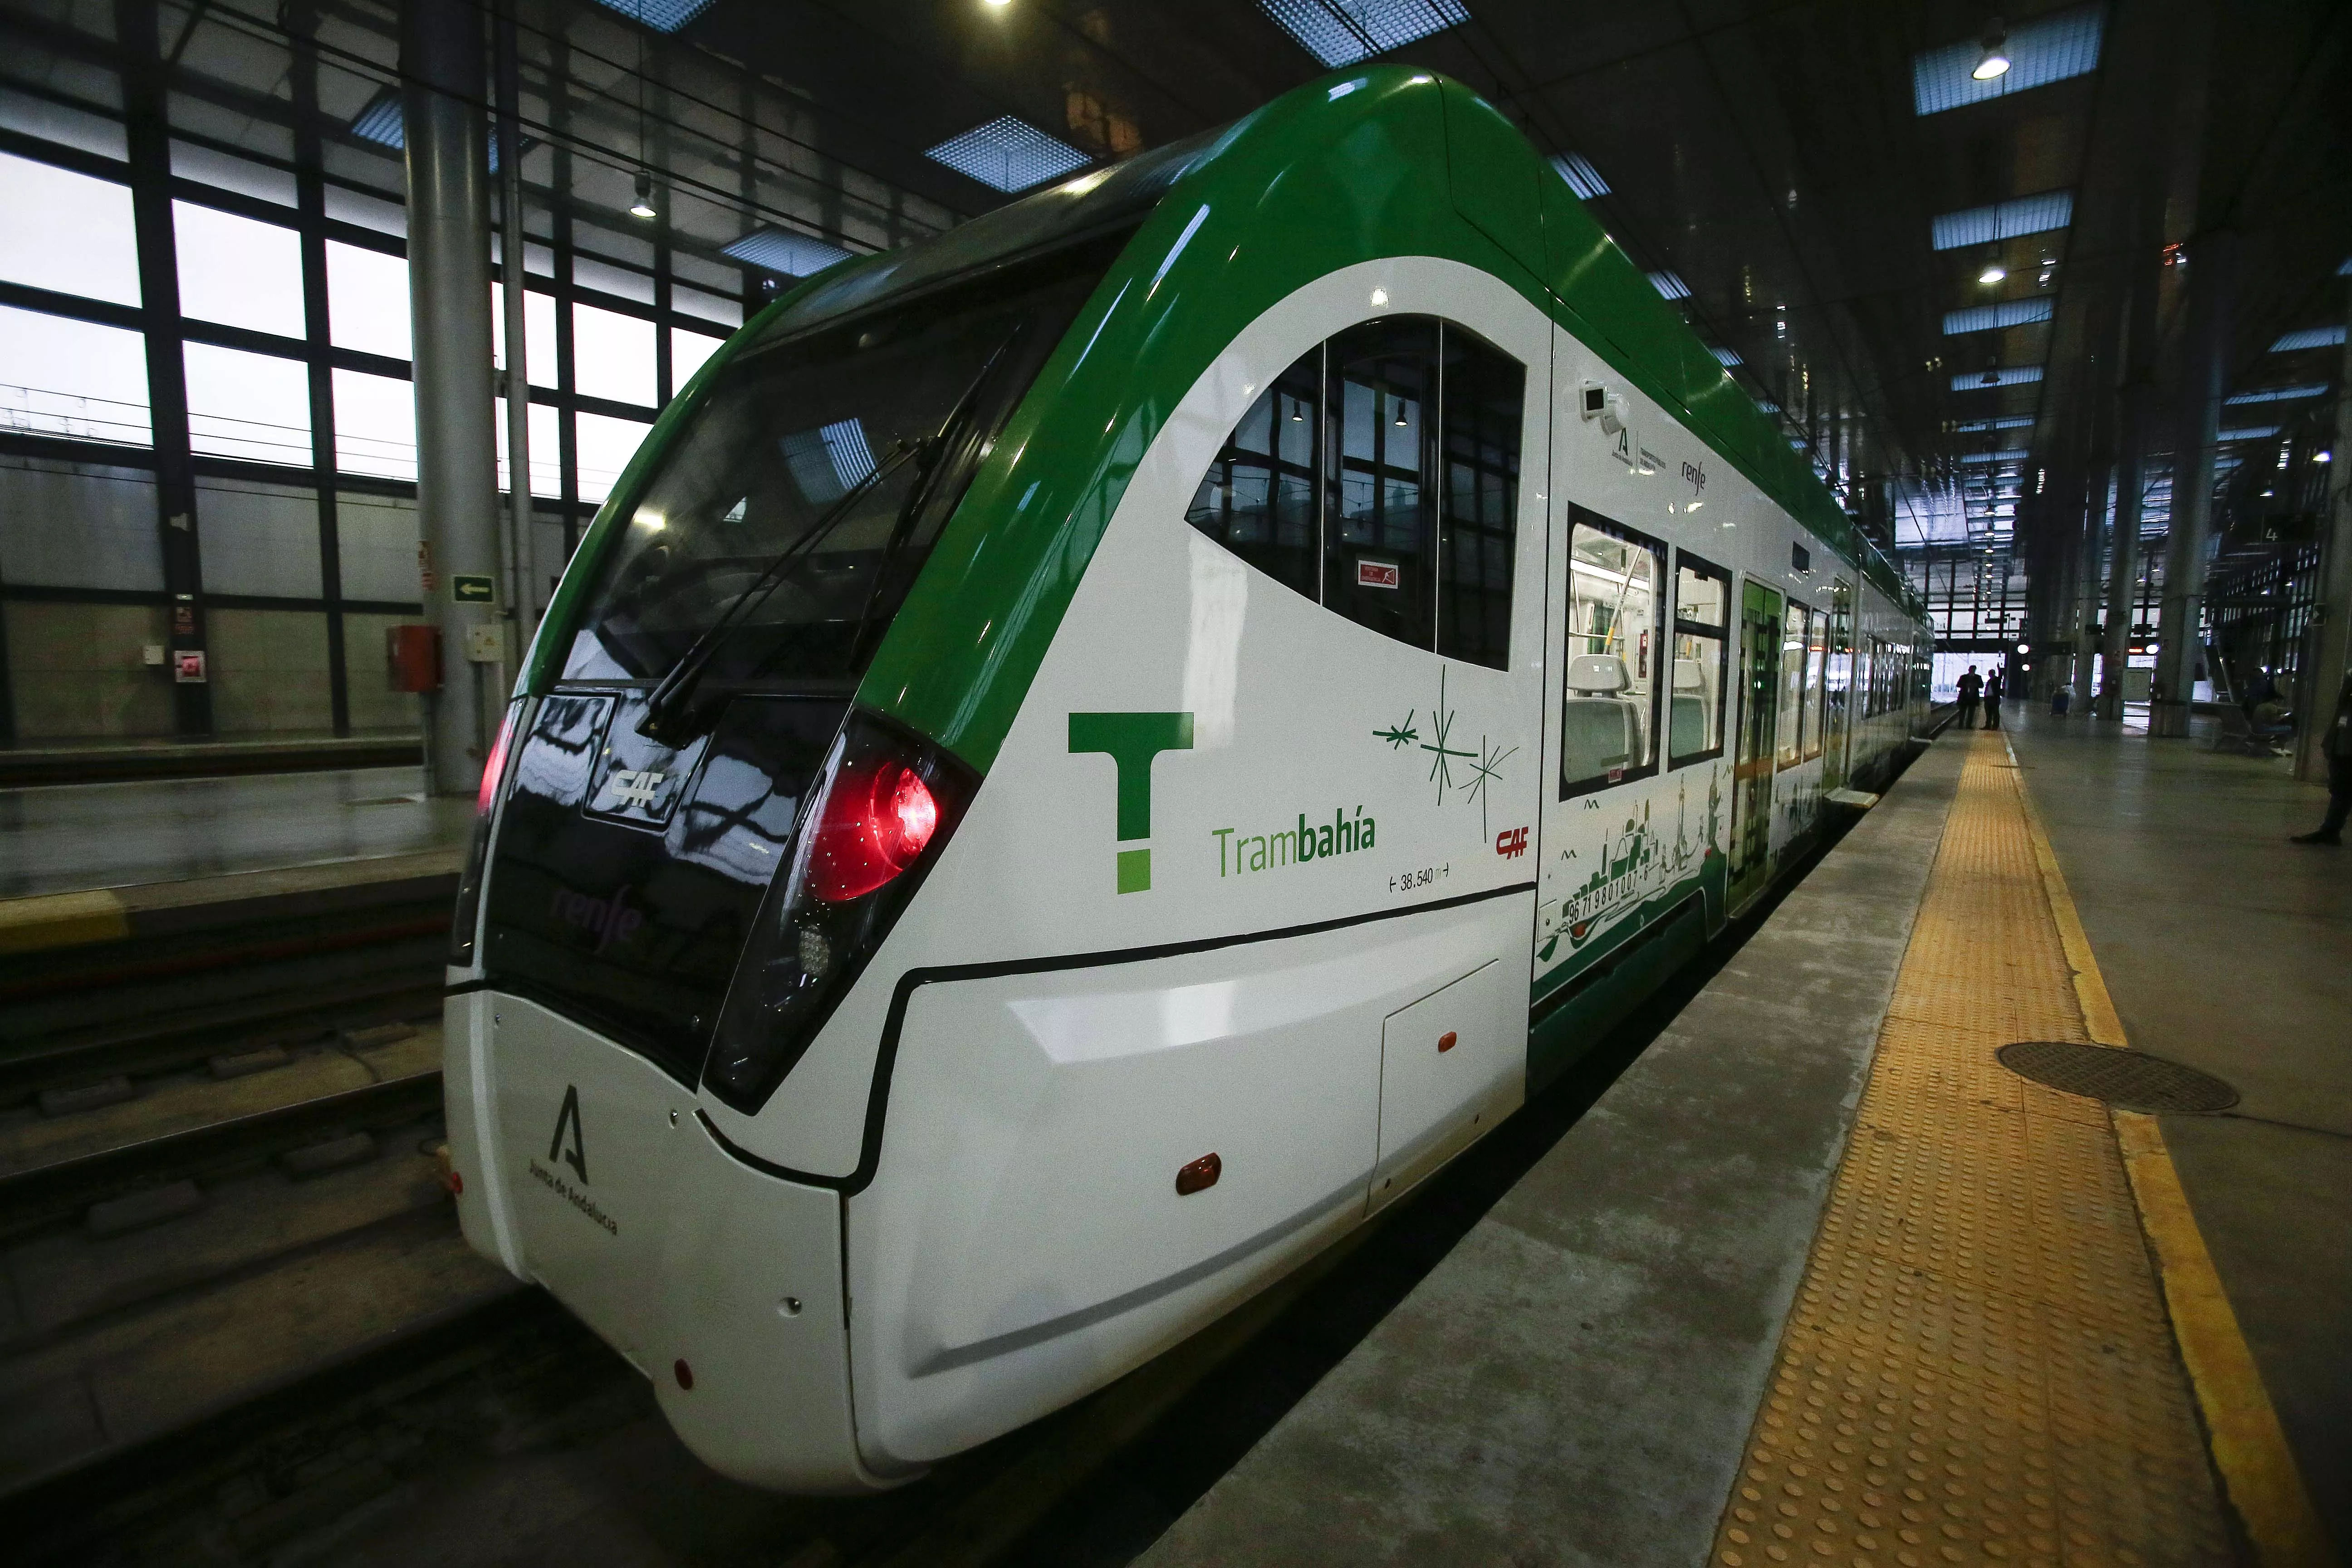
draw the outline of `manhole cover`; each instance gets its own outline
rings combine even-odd
[[[2073,1042],[2025,1041],[2001,1046],[1996,1054],[2006,1068],[2021,1076],[2058,1090],[2094,1099],[2131,1110],[2168,1113],[2210,1113],[2227,1110],[2239,1102],[2239,1093],[2226,1082],[2197,1069],[2137,1051]]]

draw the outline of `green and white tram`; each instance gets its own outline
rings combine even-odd
[[[518,1276],[542,1283],[653,1379],[676,1429],[714,1468],[761,1485],[805,1490],[883,1488],[1098,1387],[1202,1326],[1374,1214],[1511,1113],[1804,848],[1828,792],[1878,784],[1920,719],[1927,636],[1915,604],[1777,432],[1504,119],[1460,85],[1403,68],[1366,68],[1302,88],[1221,132],[1072,180],[908,249],[848,261],[797,288],[739,332],[656,425],[565,574],[490,763],[446,1001],[449,1128],[466,1236]]]

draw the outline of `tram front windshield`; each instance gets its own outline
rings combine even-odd
[[[658,679],[708,631],[728,619],[707,670],[719,684],[828,685],[855,678],[866,665],[979,461],[1118,250],[1099,242],[1064,250],[747,349],[720,371],[718,383],[635,500],[595,582],[566,660],[565,679],[593,682]],[[881,467],[889,471],[843,509],[839,506]],[[894,451],[929,441],[934,447],[893,462]]]

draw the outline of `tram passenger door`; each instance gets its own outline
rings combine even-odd
[[[1743,699],[1735,763],[1728,902],[1736,911],[1764,886],[1769,870],[1773,768],[1777,733],[1778,680],[1780,667],[1782,597],[1777,591],[1748,581],[1743,590],[1739,641]]]
[[[1854,680],[1853,589],[1842,577],[1832,584],[1824,698],[1824,736],[1822,785],[1823,793],[1843,787],[1849,775],[1848,751]]]

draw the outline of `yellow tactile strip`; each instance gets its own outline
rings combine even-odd
[[[2234,1562],[2231,1540],[2115,1135],[2104,1107],[2019,1079],[1993,1058],[2011,1039],[2089,1040],[2007,754],[1997,735],[1974,740],[1903,965],[1862,1103],[1717,1541],[1713,1561],[1728,1568],[1782,1563],[1831,1565],[2197,1563]]]

